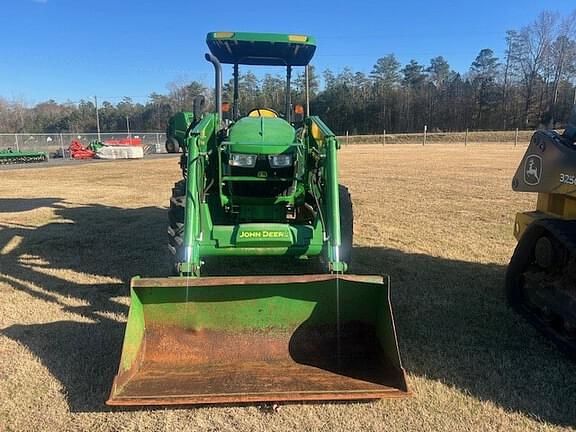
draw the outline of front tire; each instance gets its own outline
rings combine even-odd
[[[179,275],[178,264],[183,260],[183,243],[184,229],[186,189],[186,183],[184,179],[174,184],[172,191],[172,195],[170,199],[170,207],[168,213],[168,248],[170,252],[171,264],[171,272],[176,275]]]
[[[340,260],[350,265],[352,256],[353,242],[353,206],[350,194],[347,187],[343,185],[339,185],[339,199],[340,221],[341,238],[340,255]]]

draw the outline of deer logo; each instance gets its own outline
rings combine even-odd
[[[542,172],[542,158],[538,155],[528,155],[525,162],[524,176],[524,180],[527,185],[537,185],[540,183]]]

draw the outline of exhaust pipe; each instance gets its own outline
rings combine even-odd
[[[218,114],[218,130],[220,129],[220,125],[222,121],[222,71],[221,64],[215,56],[210,53],[205,53],[205,59],[213,64],[215,72],[215,101],[216,107]]]

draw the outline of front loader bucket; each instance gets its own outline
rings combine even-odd
[[[389,298],[388,280],[378,276],[334,275],[308,275],[302,276],[224,277],[143,279],[133,278],[131,288],[131,304],[119,369],[107,405],[148,405],[368,399],[403,396],[407,394],[407,386],[399,355]]]

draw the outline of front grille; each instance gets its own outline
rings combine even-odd
[[[241,182],[230,182],[229,184],[232,195],[240,197],[252,197],[271,198],[279,196],[286,196],[292,194],[292,182],[270,182],[245,181]]]
[[[228,182],[231,191],[233,195],[241,197],[256,197],[271,198],[277,196],[284,196],[292,193],[292,181],[237,181],[235,182]],[[259,177],[258,173],[266,172],[268,178],[292,178],[294,174],[294,166],[283,168],[271,168],[266,156],[259,156],[256,163],[255,167],[251,168],[239,167],[230,167],[230,176],[244,176]]]

